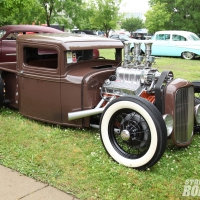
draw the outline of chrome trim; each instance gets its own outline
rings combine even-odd
[[[80,111],[68,113],[68,119],[69,121],[77,119],[86,117],[98,114],[101,114],[103,111],[105,107],[104,108],[100,108],[87,110]]]
[[[164,114],[166,115],[163,115],[163,119],[166,125],[167,132],[167,136],[170,136],[173,130],[173,119],[172,115],[168,114]]]
[[[6,54],[6,56],[16,56],[16,53],[9,53],[11,54]]]

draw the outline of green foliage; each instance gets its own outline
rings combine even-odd
[[[170,12],[170,18],[169,20],[165,22],[164,28],[166,29],[175,30],[185,30],[194,32],[198,34],[200,31],[199,23],[200,19],[200,12],[199,14],[200,6],[200,1],[198,0],[187,1],[183,0],[150,0],[150,4],[151,6],[155,6],[159,4],[164,5],[165,9],[169,14]],[[160,12],[157,10],[155,10],[154,14],[157,15],[156,12]],[[151,20],[149,17],[147,21]]]
[[[68,27],[72,27],[75,22],[77,22],[80,18],[82,10],[81,8],[82,0],[75,0],[77,1],[71,0],[28,0],[30,1],[24,0],[1,0],[0,3],[0,25],[11,24],[32,24],[32,22],[35,22],[35,24],[42,24],[44,23],[48,25],[48,26],[53,23],[65,24],[67,28]]]
[[[122,0],[91,0],[89,4],[90,12],[89,22],[92,29],[105,31],[107,37],[110,30],[114,30],[117,25],[118,20],[119,22],[120,17],[119,12],[119,8],[121,1]]]
[[[140,18],[136,18],[132,17],[133,18],[128,18],[123,21],[122,22],[121,28],[125,29],[125,30],[130,32],[131,34],[131,36],[133,32],[140,28],[143,28],[144,25],[142,20]]]
[[[5,1],[0,1],[0,25],[11,24],[30,24],[34,21],[38,22],[39,24],[39,21],[44,22],[46,21],[42,20],[44,21],[40,20],[43,18],[41,17],[42,11],[41,6],[38,1],[39,0],[31,0],[27,1],[23,0],[7,0]]]
[[[0,25],[11,24],[32,24],[33,21],[36,24],[46,24],[48,25],[56,23],[61,24],[70,29],[75,26],[80,29],[86,29],[99,30],[106,31],[107,35],[111,29],[115,29],[120,18],[119,11],[119,7],[122,0],[92,0],[88,1],[76,0],[31,0],[0,0]]]
[[[44,12],[43,16],[46,21],[48,27],[51,24],[56,22],[60,24],[64,24],[67,27],[73,27],[73,22],[77,22],[80,17],[82,0],[75,0],[77,1],[71,0],[38,0],[42,6]]]
[[[158,3],[154,5],[153,5],[151,9],[146,12],[145,17],[146,17],[145,26],[151,34],[152,33],[153,33],[160,30],[165,30],[166,28],[167,30],[166,25],[170,20],[171,14],[167,11],[166,6],[166,4],[162,4]]]

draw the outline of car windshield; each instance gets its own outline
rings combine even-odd
[[[117,57],[116,51],[117,50],[113,48],[109,48],[107,49],[96,49],[82,50],[68,51],[65,53],[67,64],[71,64],[80,62],[90,60],[100,59],[105,60],[103,59],[112,60],[118,60],[119,52]]]
[[[188,38],[191,40],[198,41],[196,40],[200,40],[200,39],[197,35],[193,33],[194,34],[189,34]]]
[[[129,36],[128,36],[124,34],[123,36],[123,34],[118,36],[122,39],[129,39]]]
[[[5,35],[6,31],[4,30],[0,30],[0,39]]]

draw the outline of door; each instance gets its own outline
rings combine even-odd
[[[169,56],[170,52],[170,45],[171,47],[170,40],[170,34],[165,34],[161,33],[163,34],[157,34],[155,40],[153,40],[152,51],[151,55],[162,56]]]
[[[19,82],[19,107],[20,113],[31,118],[52,123],[60,124],[61,122],[60,88],[60,74],[58,50],[46,47],[27,47],[23,47],[24,60],[22,65],[18,66]],[[41,50],[42,54],[39,53]]]

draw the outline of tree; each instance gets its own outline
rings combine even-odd
[[[97,30],[97,28],[95,24],[94,25],[92,24],[90,19],[92,19],[95,13],[94,7],[91,3],[90,1],[89,3],[83,2],[80,8],[79,7],[80,12],[79,10],[80,15],[79,19],[75,21],[74,22],[75,27],[76,27],[81,30]]]
[[[39,0],[39,1],[42,6],[44,10],[44,17],[46,20],[47,26],[50,26],[51,23],[59,22],[64,24],[68,27],[72,27],[74,22],[78,23],[78,19],[80,18],[82,0]]]
[[[88,4],[86,1],[78,0],[22,0],[0,0],[0,25],[9,24],[31,24],[33,21],[36,24],[47,24],[48,27],[53,23],[63,24],[68,28],[72,28],[76,26],[81,29],[85,28],[89,28],[89,29],[106,31],[106,35],[111,29],[115,29],[117,23],[120,18],[118,13],[121,0],[90,0]]]
[[[41,6],[38,1],[39,0],[28,0],[30,1],[22,0],[7,0],[5,1],[0,1],[0,25],[11,24],[31,24],[33,21],[41,19],[40,17],[42,12]]]
[[[125,30],[130,32],[131,34],[132,35],[134,31],[135,31],[140,28],[143,28],[144,25],[142,20],[140,18],[136,18],[132,17],[133,18],[128,18],[123,21],[122,20],[121,28],[125,29]]]
[[[160,30],[165,30],[167,26],[167,23],[170,21],[171,13],[168,12],[165,7],[165,4],[164,4],[157,3],[153,5],[151,9],[146,12],[145,17],[146,17],[145,26],[151,34],[152,33],[153,33]]]
[[[184,30],[191,31],[196,33],[200,33],[200,25],[199,27],[200,15],[199,11],[200,7],[200,1],[198,0],[184,1],[186,0],[150,0],[149,2],[151,6],[154,6],[159,3],[164,5],[166,11],[171,14],[170,19],[166,24],[165,22],[165,29],[178,30]]]
[[[68,27],[72,27],[74,23],[79,23],[79,19],[81,18],[81,14],[82,10],[81,8],[82,0],[28,0],[30,1],[24,0],[1,0],[0,3],[0,25],[9,24],[32,24],[32,22],[35,22],[35,24],[39,24],[46,23],[49,27],[51,23],[62,23],[66,25]]]
[[[119,8],[121,1],[122,0],[91,0],[88,5],[88,9],[90,10],[90,15],[89,20],[90,26],[93,29],[104,31],[105,31],[107,38],[110,30],[114,30],[116,28],[117,24],[120,19],[119,12]]]

